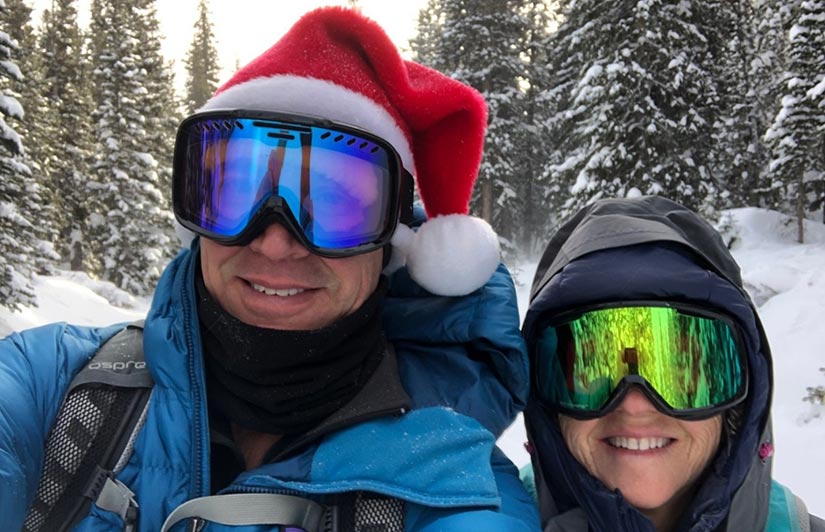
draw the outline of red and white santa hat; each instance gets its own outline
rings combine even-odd
[[[415,178],[429,219],[415,232],[400,224],[392,240],[393,256],[389,268],[407,267],[411,277],[427,291],[442,295],[464,295],[483,286],[498,266],[500,253],[497,236],[485,221],[467,215],[471,193],[480,164],[487,118],[485,101],[477,91],[436,71],[402,59],[397,49],[380,26],[354,10],[327,6],[306,14],[276,44],[240,70],[215,93],[202,109],[236,108],[285,112],[317,116],[362,128],[390,142],[400,155],[404,166]]]

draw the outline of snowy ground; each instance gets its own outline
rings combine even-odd
[[[810,223],[807,228],[807,244],[795,244],[796,226],[775,213],[754,209],[740,209],[731,212],[734,230],[727,237],[735,236],[732,252],[742,267],[744,280],[758,305],[775,357],[775,390],[773,416],[777,452],[774,463],[775,477],[790,487],[805,500],[811,512],[825,517],[825,491],[822,487],[822,479],[825,474],[825,408],[802,401],[807,386],[825,385],[825,376],[818,370],[825,365],[825,225]],[[104,283],[98,282],[78,273],[64,273],[58,276],[39,278],[36,283],[39,307],[12,313],[0,306],[0,338],[10,332],[61,320],[79,324],[105,324],[142,318],[150,300],[135,298]],[[499,444],[518,466],[530,461],[523,447],[525,437],[520,418],[500,439]],[[522,317],[526,309],[529,286],[536,264],[526,264],[519,268],[519,300]]]

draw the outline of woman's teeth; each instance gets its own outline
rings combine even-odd
[[[664,447],[672,441],[670,438],[639,438],[617,437],[612,437],[607,440],[610,445],[614,447],[626,449],[643,451],[651,449],[656,449]]]

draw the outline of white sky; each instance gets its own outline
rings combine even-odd
[[[220,62],[222,66],[221,82],[228,78],[238,61],[242,66],[264,51],[277,41],[302,14],[322,5],[347,5],[345,0],[209,0],[210,16],[215,33]],[[165,57],[175,61],[176,85],[180,89],[184,84],[183,60],[191,41],[197,13],[198,0],[156,0],[161,30],[166,36],[162,49]],[[402,52],[408,49],[408,40],[415,34],[419,9],[426,5],[426,0],[391,1],[387,0],[358,0],[364,14],[379,23]],[[89,18],[89,0],[79,0],[80,25],[87,26]],[[40,11],[51,6],[51,0],[33,0],[35,20],[39,20]]]

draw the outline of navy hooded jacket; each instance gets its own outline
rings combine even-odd
[[[536,323],[540,318],[589,304],[627,300],[663,300],[696,304],[721,311],[733,318],[744,334],[750,380],[743,416],[733,438],[722,444],[700,480],[694,497],[677,526],[678,530],[701,531],[763,531],[776,515],[769,516],[771,498],[777,499],[783,489],[771,480],[771,445],[770,404],[773,385],[770,348],[753,304],[744,289],[738,267],[718,233],[695,213],[665,198],[653,196],[629,200],[602,200],[582,210],[556,233],[546,248],[535,276],[523,331],[529,352],[537,337]],[[543,530],[654,531],[653,523],[615,491],[610,490],[583,467],[568,450],[554,416],[541,407],[532,393],[525,414],[526,431],[534,449],[532,459]]]

